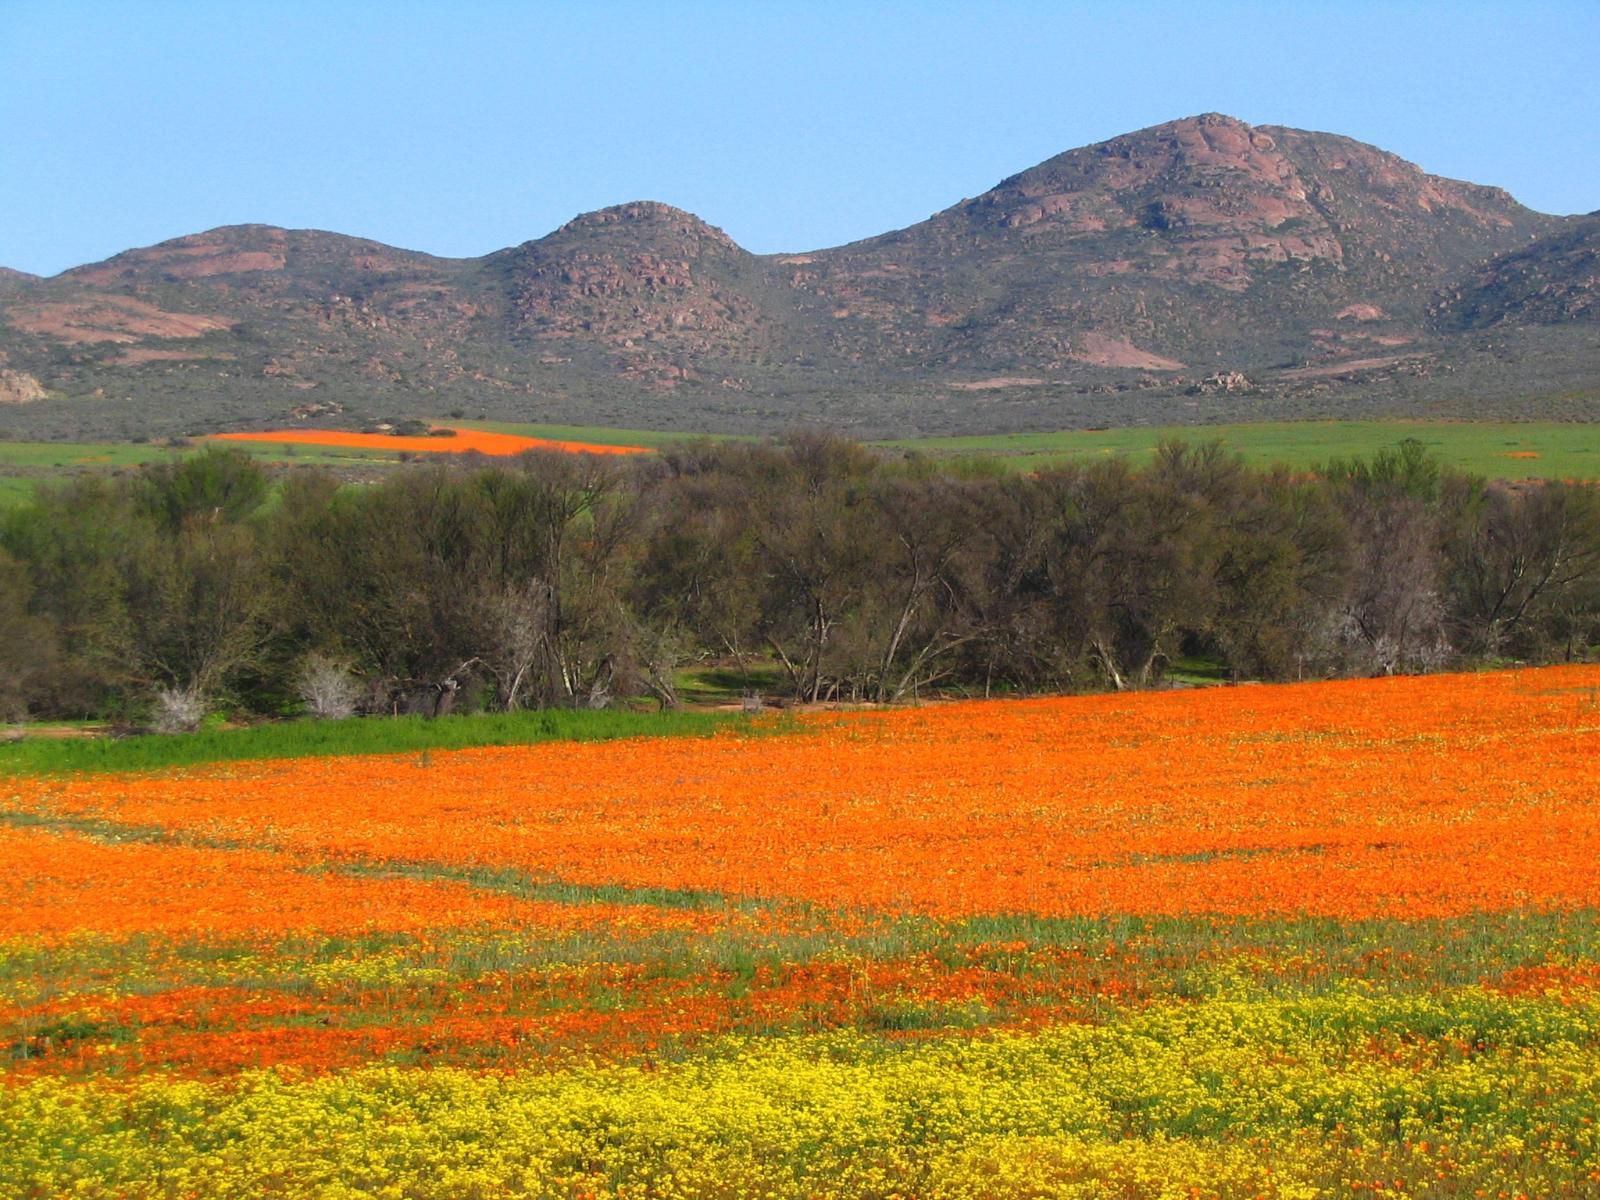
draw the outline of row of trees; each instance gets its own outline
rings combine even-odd
[[[1143,471],[1115,461],[1017,476],[882,455],[831,436],[797,436],[776,444],[695,444],[648,460],[531,454],[504,465],[409,467],[382,484],[350,487],[317,470],[296,469],[274,482],[245,454],[216,449],[129,477],[80,477],[0,519],[0,706],[9,714],[143,718],[154,704],[175,725],[220,705],[260,712],[436,712],[465,707],[595,706],[643,694],[673,705],[682,667],[714,659],[744,673],[776,664],[793,698],[899,700],[935,687],[968,694],[1153,685],[1180,656],[1208,657],[1239,679],[1409,671],[1487,660],[1574,658],[1600,640],[1600,495],[1591,487],[1552,484],[1506,487],[1441,471],[1416,442],[1308,476],[1248,469],[1216,445],[1165,445]]]

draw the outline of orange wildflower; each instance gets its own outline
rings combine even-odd
[[[453,436],[392,436],[385,434],[365,434],[331,430],[291,429],[259,432],[213,434],[209,440],[247,441],[364,449],[397,452],[450,453],[475,453],[499,457],[511,456],[531,450],[538,450],[605,455],[626,455],[648,453],[645,447],[564,441],[469,429],[454,429]]]
[[[714,918],[711,913],[640,906],[596,904],[571,905],[523,899],[452,882],[360,876],[305,870],[304,864],[268,850],[222,850],[176,845],[133,843],[105,844],[72,834],[0,827],[0,942],[21,938],[50,942],[75,934],[119,935],[137,933],[223,937],[306,931],[352,933],[366,930],[409,931],[490,924],[553,933],[600,929],[704,929]]]
[[[795,735],[498,748],[433,754],[430,766],[383,756],[239,764],[160,776],[19,784],[26,807],[180,830],[204,830],[328,861],[412,861],[500,867],[580,883],[680,888],[951,916],[1012,911],[1056,915],[1225,913],[1414,917],[1600,904],[1600,794],[1592,782],[1600,741],[1600,667],[985,703],[806,718]]]

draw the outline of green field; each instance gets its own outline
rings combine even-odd
[[[188,451],[154,444],[105,443],[17,442],[0,442],[0,468],[67,469],[86,467],[136,467],[147,463],[167,461]]]
[[[166,462],[192,454],[217,443],[200,441],[186,446],[149,443],[0,442],[0,472],[20,470],[32,471],[71,470],[87,468],[134,468],[151,463]],[[399,452],[299,445],[269,442],[223,442],[264,460],[329,465],[397,461]]]
[[[1600,479],[1600,424],[1391,421],[1352,421],[1344,422],[1275,422],[1254,424],[1132,428],[1033,434],[910,439],[881,443],[931,455],[994,457],[1017,469],[1034,469],[1054,464],[1123,456],[1142,462],[1164,440],[1180,440],[1195,443],[1218,439],[1253,465],[1282,464],[1295,468],[1311,468],[1334,458],[1365,457],[1408,438],[1417,438],[1446,465],[1491,478]]]
[[[455,427],[551,440],[582,442],[598,445],[638,446],[657,450],[690,441],[705,440],[737,440],[727,435],[639,430],[602,427],[466,420],[446,422]]]
[[[131,470],[150,464],[167,462],[196,453],[213,443],[200,442],[186,447],[149,443],[85,443],[0,441],[0,508],[25,502],[40,484],[85,471],[104,470]],[[256,442],[227,443],[267,463],[329,467],[382,466],[400,462],[400,452]]]
[[[620,709],[598,711],[553,709],[426,718],[415,716],[285,721],[231,729],[210,729],[183,735],[148,734],[124,738],[24,736],[0,743],[0,777],[99,771],[147,771],[210,762],[419,752],[560,741],[595,741],[637,737],[708,736],[731,726],[750,733],[750,722],[741,715],[692,711],[642,712]]]
[[[1197,443],[1217,439],[1253,465],[1283,464],[1295,469],[1310,469],[1335,458],[1367,457],[1408,437],[1418,439],[1446,465],[1490,478],[1600,480],[1600,423],[1395,421],[1279,422],[1227,425],[1141,427],[1045,433],[902,439],[872,443],[886,448],[916,451],[935,458],[975,458],[992,460],[1014,470],[1032,470],[1063,463],[1125,457],[1137,463],[1147,460],[1163,440]],[[98,469],[129,469],[195,452],[199,448],[127,443],[0,442],[0,506],[23,502],[39,483],[66,473]],[[706,436],[725,441],[727,436],[598,427],[457,420],[459,427],[549,439],[662,449]],[[335,467],[370,466],[398,462],[402,452],[320,447],[262,442],[228,443],[267,462]]]
[[[33,495],[33,486],[29,481],[12,477],[0,476],[0,508],[12,505],[22,504]]]
[[[1395,421],[1283,422],[1225,425],[1142,427],[1044,433],[901,439],[872,443],[889,448],[913,450],[932,456],[996,458],[1012,468],[1026,470],[1054,464],[1117,456],[1146,460],[1163,440],[1181,440],[1195,443],[1219,439],[1254,465],[1283,464],[1300,470],[1320,465],[1333,458],[1365,457],[1410,437],[1417,438],[1447,465],[1492,478],[1600,479],[1600,423]],[[662,449],[708,435],[599,427],[457,420],[459,427],[550,439]],[[723,435],[710,435],[715,440],[732,440]]]

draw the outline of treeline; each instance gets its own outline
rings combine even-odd
[[[5,716],[104,717],[183,728],[213,710],[331,715],[601,705],[643,695],[673,706],[681,669],[713,660],[738,673],[780,667],[784,693],[799,700],[900,700],[935,689],[964,695],[1153,686],[1180,657],[1204,657],[1241,680],[1418,671],[1489,661],[1573,659],[1600,641],[1600,491],[1557,483],[1505,486],[1443,471],[1416,442],[1307,475],[1249,469],[1217,445],[1167,445],[1140,471],[1118,460],[1019,475],[879,454],[835,437],[797,436],[777,444],[693,444],[644,460],[531,453],[506,464],[408,467],[381,484],[353,487],[303,467],[272,480],[244,453],[217,449],[126,477],[77,477],[0,519],[0,708]]]

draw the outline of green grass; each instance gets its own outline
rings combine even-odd
[[[278,464],[291,465],[337,466],[387,464],[398,463],[404,454],[410,457],[422,457],[405,451],[354,447],[329,447],[296,443],[227,441],[204,443],[208,446],[234,447],[262,460]]]
[[[35,494],[35,486],[32,480],[20,478],[0,476],[0,508],[23,505],[32,500]]]
[[[1125,456],[1140,464],[1150,458],[1161,441],[1173,439],[1197,443],[1219,439],[1255,466],[1282,464],[1295,469],[1310,469],[1335,458],[1365,457],[1414,436],[1449,466],[1491,478],[1600,479],[1600,424],[1554,422],[1368,421],[1286,421],[1225,425],[1142,427],[1044,433],[901,439],[871,443],[883,447],[914,450],[936,457],[974,457],[996,459],[1011,469],[1029,470],[1053,464]],[[726,436],[595,427],[479,421],[455,421],[461,427],[552,439],[661,449],[709,435],[715,440],[735,440]],[[1510,457],[1531,452],[1536,458]]]
[[[1194,444],[1218,439],[1253,465],[1282,464],[1295,469],[1308,469],[1334,458],[1367,457],[1408,437],[1417,438],[1446,465],[1491,478],[1600,479],[1600,424],[1398,421],[1285,422],[1181,427],[1142,427],[1034,434],[908,439],[881,444],[932,455],[995,458],[1016,469],[1030,470],[1059,463],[1126,457],[1139,464],[1149,459],[1160,442],[1174,438]],[[1537,458],[1510,457],[1531,451]]]
[[[352,450],[299,445],[288,451],[284,443],[268,442],[238,442],[216,443],[198,440],[191,445],[178,447],[152,443],[0,442],[0,467],[33,471],[131,468],[181,459],[218,444],[235,448],[260,458],[273,460],[335,463],[360,458],[394,459],[398,452]]]
[[[447,419],[440,422],[455,427],[550,440],[583,442],[599,445],[635,446],[658,449],[697,440],[740,440],[727,435],[686,432],[670,432],[583,426]]]
[[[176,447],[150,443],[0,442],[0,471],[22,471],[38,478],[40,473],[79,471],[87,469],[132,469],[152,463],[171,462],[216,445],[229,446],[266,461],[326,465],[399,461],[400,451],[297,445],[275,442],[215,442],[197,441],[193,445]],[[22,482],[15,478],[0,478],[0,482],[12,484]]]
[[[1218,439],[1254,466],[1281,464],[1301,471],[1335,458],[1367,457],[1410,436],[1422,441],[1444,464],[1491,478],[1600,479],[1600,423],[1399,421],[1290,421],[1224,425],[1141,427],[1044,433],[903,439],[872,443],[887,448],[914,450],[936,458],[988,459],[1013,470],[1031,470],[1057,464],[1126,457],[1136,464],[1148,461],[1160,441],[1174,439],[1197,443]],[[156,444],[0,442],[0,506],[25,502],[40,480],[80,470],[132,468],[193,453],[203,447],[171,448]],[[448,423],[465,428],[549,439],[663,449],[696,439],[737,440],[721,435],[565,425],[462,420]],[[268,462],[324,466],[377,465],[397,462],[402,452],[261,442],[234,442],[229,444]]]
[[[418,717],[374,718],[337,721],[304,720],[176,735],[144,735],[126,738],[24,738],[0,745],[0,776],[96,772],[145,771],[223,761],[415,752],[424,757],[431,751],[555,741],[593,741],[645,736],[707,736],[726,728],[750,729],[750,722],[738,715],[695,712],[640,713],[630,711],[547,710],[506,714],[478,714],[429,720]]]
[[[1181,656],[1171,662],[1162,678],[1168,683],[1198,686],[1226,683],[1229,679],[1228,671],[1217,659],[1195,656]]]
[[[693,704],[738,704],[748,695],[769,695],[783,690],[786,678],[780,665],[765,661],[750,663],[748,671],[742,673],[732,666],[706,666],[687,668],[678,672],[675,680],[680,701]]]
[[[151,444],[109,443],[17,442],[0,442],[0,466],[32,468],[135,467],[154,462],[164,462],[192,451]]]

